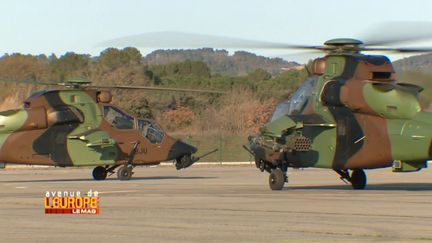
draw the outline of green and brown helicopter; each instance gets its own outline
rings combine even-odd
[[[133,117],[111,103],[112,98],[111,89],[135,89],[189,92],[202,92],[219,93],[219,91],[175,89],[141,86],[92,86],[89,81],[82,79],[73,79],[62,83],[20,82],[35,84],[65,86],[67,89],[57,89],[40,91],[35,93],[25,100],[22,108],[0,112],[0,162],[5,163],[44,165],[64,167],[79,166],[95,166],[92,174],[95,180],[105,180],[108,174],[113,174],[117,170],[118,179],[127,180],[131,178],[134,166],[147,165],[156,165],[163,161],[174,160],[177,169],[187,168],[202,157],[215,151],[213,151],[199,157],[193,155],[198,151],[195,147],[170,136],[152,119],[140,119]]]
[[[255,158],[256,165],[259,169],[270,173],[269,183],[272,190],[281,190],[288,180],[287,173],[288,167],[300,168],[307,167],[329,168],[335,170],[343,180],[349,181],[354,189],[363,189],[366,185],[366,176],[364,169],[392,167],[394,172],[413,172],[427,167],[427,161],[432,158],[432,113],[422,111],[419,102],[419,94],[423,88],[413,84],[397,82],[395,72],[391,62],[386,56],[376,55],[363,55],[361,51],[425,52],[431,49],[410,49],[368,48],[360,41],[353,39],[335,39],[325,42],[324,46],[309,48],[327,51],[327,56],[315,59],[310,70],[312,74],[289,99],[278,105],[270,121],[261,128],[259,134],[249,137],[249,143],[245,147]]]
[[[314,60],[310,71],[311,75],[291,97],[277,106],[270,121],[261,128],[259,133],[249,137],[249,143],[243,147],[254,156],[256,165],[260,170],[270,172],[269,183],[272,190],[281,190],[288,180],[287,173],[288,167],[300,168],[309,167],[327,168],[335,170],[343,180],[350,182],[354,189],[363,189],[366,185],[366,176],[364,169],[392,167],[394,172],[413,172],[427,167],[427,161],[432,158],[432,113],[422,111],[419,102],[419,94],[423,89],[413,84],[397,82],[395,71],[390,60],[384,55],[364,55],[363,51],[381,51],[397,53],[417,53],[432,52],[432,48],[389,48],[384,46],[389,44],[431,37],[430,31],[413,35],[385,36],[385,30],[372,41],[364,43],[355,39],[344,38],[329,40],[322,46],[293,45],[206,35],[175,32],[165,32],[151,33],[112,40],[106,44],[125,44],[149,47],[160,46],[160,39],[164,39],[163,45],[198,47],[208,46],[224,48],[296,49],[326,52],[327,56]]]

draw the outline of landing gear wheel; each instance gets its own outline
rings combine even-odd
[[[351,183],[353,188],[357,190],[362,189],[364,189],[366,186],[367,181],[365,172],[361,169],[355,169],[351,174]]]
[[[98,167],[95,167],[92,173],[94,180],[105,180],[107,176],[107,171],[104,167],[100,166],[96,166]]]
[[[130,165],[125,165],[123,166],[122,166],[118,169],[117,174],[119,180],[129,180],[132,176],[133,172],[132,171],[133,167]]]
[[[285,174],[281,169],[277,168],[272,170],[269,177],[269,185],[272,190],[282,190],[282,189],[284,185],[286,176]]]

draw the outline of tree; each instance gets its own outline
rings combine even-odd
[[[195,118],[195,114],[194,113],[190,108],[183,106],[177,106],[175,109],[166,111],[165,112],[161,114],[162,119],[164,123],[163,123],[166,128],[170,130],[181,129],[187,127],[191,125]]]
[[[138,49],[133,47],[125,47],[121,52],[125,59],[126,63],[140,64],[143,58],[142,55]]]
[[[132,102],[130,102],[130,105],[128,110],[132,112],[136,117],[141,118],[147,118],[154,119],[152,111],[149,103],[147,99],[143,97],[139,98],[132,99]]]
[[[271,74],[266,71],[266,70],[259,68],[253,71],[249,73],[248,72],[248,77],[250,80],[255,82],[260,81],[269,80],[271,78]]]
[[[121,50],[120,50],[116,48],[108,48],[102,52],[101,53],[98,59],[98,62],[103,65],[111,69],[117,68],[125,65],[132,64],[140,64],[142,59],[142,56],[138,49],[132,47],[128,47]]]
[[[52,74],[54,79],[62,81],[68,78],[79,76],[88,76],[90,60],[90,55],[84,54],[77,54],[73,52],[68,52],[59,58],[52,58],[50,65]]]
[[[31,55],[13,54],[3,56],[0,60],[0,78],[4,79],[15,80],[44,80],[48,79],[48,74],[45,61],[34,56]]]

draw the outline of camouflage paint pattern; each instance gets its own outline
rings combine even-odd
[[[26,100],[22,109],[0,112],[0,162],[12,163],[33,164],[61,166],[89,166],[122,164],[127,160],[135,142],[139,142],[133,163],[134,165],[157,164],[163,161],[174,160],[196,152],[195,148],[171,137],[163,131],[163,140],[158,143],[151,143],[137,127],[137,119],[133,119],[133,126],[128,129],[117,129],[104,118],[103,110],[105,106],[115,107],[110,104],[111,96],[107,91],[87,90],[60,90],[42,91],[33,95]]]
[[[314,69],[313,86],[304,108],[299,112],[292,111],[262,127],[259,134],[250,138],[249,147],[255,155],[257,161],[263,161],[272,167],[276,167],[285,160],[290,167],[311,167],[330,168],[338,170],[355,169],[366,169],[390,167],[395,160],[402,164],[393,171],[414,171],[425,167],[426,161],[432,158],[431,150],[432,132],[432,114],[421,111],[418,94],[421,89],[414,85],[397,83],[394,69],[389,59],[385,56],[371,55],[364,55],[357,52],[348,52],[338,53],[329,53],[325,58],[317,59],[314,63]],[[306,152],[297,152],[291,148],[283,147],[287,142],[285,137],[294,133],[300,133],[312,141],[310,150]]]

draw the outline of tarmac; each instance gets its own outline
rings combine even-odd
[[[130,181],[118,181],[114,174],[105,181],[92,181],[90,168],[56,168],[22,169],[8,168],[0,171],[0,242],[146,242],[428,242],[432,242],[432,172],[428,169],[415,173],[392,174],[391,168],[367,171],[368,185],[365,190],[352,190],[350,185],[344,184],[333,170],[315,169],[289,170],[289,184],[281,191],[270,191],[268,184],[268,173],[262,173],[252,166],[195,166],[179,172],[171,167],[137,167],[134,176]],[[99,215],[76,215],[44,214],[44,199],[46,191],[80,191],[84,193],[91,189],[99,191],[101,211]]]

